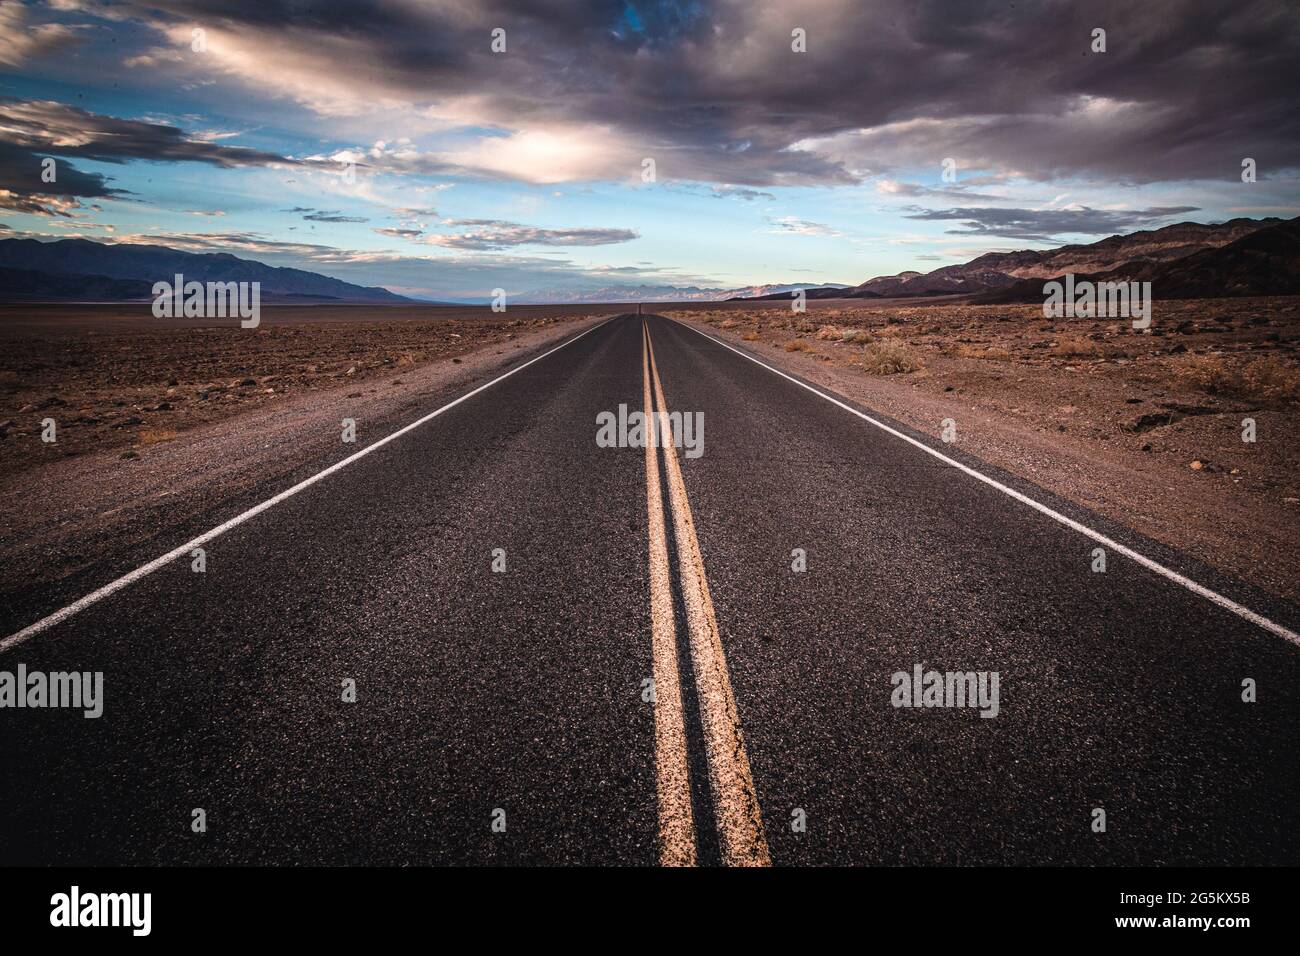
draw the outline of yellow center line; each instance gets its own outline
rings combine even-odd
[[[654,693],[655,741],[659,819],[659,860],[663,866],[692,866],[697,861],[677,652],[676,627],[671,588],[671,579],[657,453],[653,442],[647,441],[645,450],[649,539],[649,571]],[[646,419],[649,423],[653,417],[648,358],[648,340],[643,322],[643,396]]]
[[[652,456],[655,444],[662,444],[691,652],[717,829],[724,863],[730,866],[768,866],[771,862],[722,644],[684,483],[667,417],[668,410],[647,325],[644,338],[649,355],[649,368],[660,413],[659,441],[646,441]]]

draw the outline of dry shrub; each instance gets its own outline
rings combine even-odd
[[[1212,394],[1227,394],[1236,382],[1236,374],[1231,364],[1221,355],[1194,356],[1174,371],[1174,377],[1185,386]]]
[[[1267,399],[1285,401],[1300,401],[1300,368],[1278,357],[1231,360],[1221,355],[1194,356],[1175,371],[1175,378],[1186,386],[1204,392],[1253,399]]]
[[[823,341],[830,340],[839,340],[841,336],[841,331],[836,325],[823,325],[817,329],[816,338]]]
[[[858,343],[865,344],[873,341],[873,337],[866,329],[845,329],[841,336],[841,341],[848,343]]]
[[[915,350],[905,343],[894,339],[872,342],[862,352],[862,366],[869,374],[884,375],[911,372],[923,368],[923,362]]]
[[[742,336],[742,340],[747,341],[756,341],[760,339],[760,337],[758,333],[754,331],[747,331]]]
[[[1055,352],[1060,357],[1099,357],[1103,352],[1097,344],[1089,340],[1081,338],[1060,338],[1055,343]]]
[[[1241,394],[1248,396],[1296,402],[1300,400],[1300,367],[1289,363],[1279,357],[1266,357],[1248,361],[1241,370],[1240,381]]]

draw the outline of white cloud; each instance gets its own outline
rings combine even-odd
[[[792,217],[781,217],[769,220],[775,228],[773,232],[798,235],[828,237],[838,237],[844,234],[827,225]]]
[[[22,66],[28,59],[44,57],[78,41],[77,28],[68,25],[51,23],[39,24],[28,23],[28,9],[20,2],[0,2],[0,63],[16,67]]]

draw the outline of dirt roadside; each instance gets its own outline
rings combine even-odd
[[[488,347],[510,349],[534,330],[611,310],[578,307],[518,306],[499,314],[484,308],[421,306],[275,306],[265,309],[261,327],[245,331],[235,321],[156,319],[140,304],[113,305],[0,305],[0,478],[52,461],[118,447],[128,459],[191,429],[309,392],[384,377],[400,377],[416,366],[447,359],[456,364],[471,352]],[[54,421],[57,441],[42,441],[43,422]]]
[[[452,344],[439,354],[433,347],[418,361],[395,366],[379,357],[357,357],[355,344],[344,358],[317,347],[305,364],[318,367],[304,386],[288,392],[267,392],[271,386],[228,386],[218,394],[236,393],[211,420],[193,419],[156,441],[141,442],[138,433],[123,440],[111,429],[98,444],[87,434],[79,454],[51,456],[45,461],[15,460],[24,453],[12,432],[0,447],[8,463],[0,473],[0,595],[61,579],[113,554],[184,523],[268,480],[288,478],[307,464],[344,458],[339,449],[356,450],[381,436],[373,422],[406,424],[467,388],[616,313],[607,307],[604,313],[554,316],[513,326],[498,321],[481,330],[449,332],[440,323],[436,338]],[[70,407],[99,400],[116,408],[114,395],[140,388],[135,376],[112,373],[98,378],[95,388],[77,388],[75,378],[61,379]],[[340,445],[340,423],[345,417],[357,421],[357,445]],[[158,378],[159,360],[156,354],[147,361],[150,379]],[[260,360],[275,361],[273,346]],[[38,443],[37,434],[28,434],[27,445]],[[355,343],[358,328],[345,333]],[[285,363],[303,365],[301,356]],[[193,396],[193,408],[206,403]]]
[[[1300,593],[1300,300],[1284,298],[1158,302],[1153,335],[1135,333],[1124,320],[1044,320],[1040,307],[827,303],[798,316],[789,309],[670,310],[670,316],[744,347],[769,363],[938,438],[945,418],[954,420],[961,449],[1264,590],[1295,602]],[[1246,418],[1255,421],[1255,441],[1242,441]]]

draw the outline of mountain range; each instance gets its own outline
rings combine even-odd
[[[1226,244],[1210,245],[1174,259],[1136,258],[1108,269],[1090,272],[1073,269],[1076,281],[1083,279],[1099,282],[1150,282],[1153,297],[1159,299],[1187,299],[1223,297],[1290,295],[1300,294],[1300,218],[1282,221],[1254,230]],[[1020,280],[1006,287],[974,296],[971,301],[982,303],[1042,302],[1044,282],[1064,279],[1064,273],[1052,276]]]
[[[398,303],[414,301],[377,287],[364,287],[299,269],[274,267],[225,253],[190,253],[163,246],[98,242],[82,239],[48,240],[0,238],[0,300],[105,302],[152,299],[152,283],[162,280],[171,281],[178,272],[189,281],[260,281],[263,301],[280,302]],[[544,289],[510,296],[513,302],[570,304],[645,301],[714,301],[782,294],[804,286],[795,282],[734,288],[686,287],[666,285],[612,286],[583,289]],[[463,304],[482,304],[484,299],[466,299]],[[826,289],[845,289],[849,286],[827,284]]]
[[[914,271],[872,278],[852,288],[827,286],[806,289],[809,299],[876,298],[965,295],[975,302],[1042,301],[1044,282],[1072,273],[1078,278],[1149,281],[1157,298],[1300,294],[1300,220],[1238,218],[1219,224],[1179,223],[1157,229],[1112,236],[1093,243],[1068,245],[1053,249],[987,253],[968,262],[923,273]],[[788,291],[754,297],[764,299],[789,298]]]
[[[158,245],[110,244],[81,239],[48,241],[0,238],[0,299],[87,301],[116,301],[152,298],[152,284],[158,281],[172,281],[179,272],[187,282],[261,282],[262,301],[374,303],[398,303],[411,301],[380,287],[364,287],[304,270],[271,266],[225,253],[190,253]]]
[[[810,288],[800,284],[767,284],[733,289],[658,285],[614,286],[580,290],[542,290],[511,296],[518,303],[566,303],[761,300],[788,299],[793,291],[802,288],[809,299],[858,299],[951,296],[978,303],[1041,302],[1045,282],[1073,274],[1076,280],[1152,282],[1152,295],[1162,299],[1300,294],[1300,217],[1287,220],[1238,218],[1217,224],[1183,223],[1053,249],[987,253],[970,261],[925,272],[912,271],[872,278],[856,286],[829,284]],[[263,301],[305,303],[401,303],[414,301],[379,287],[365,287],[304,270],[272,266],[226,253],[189,253],[164,246],[98,242],[82,239],[44,240],[0,238],[0,300],[125,301],[152,299],[152,283],[182,274],[187,281],[260,282]]]

